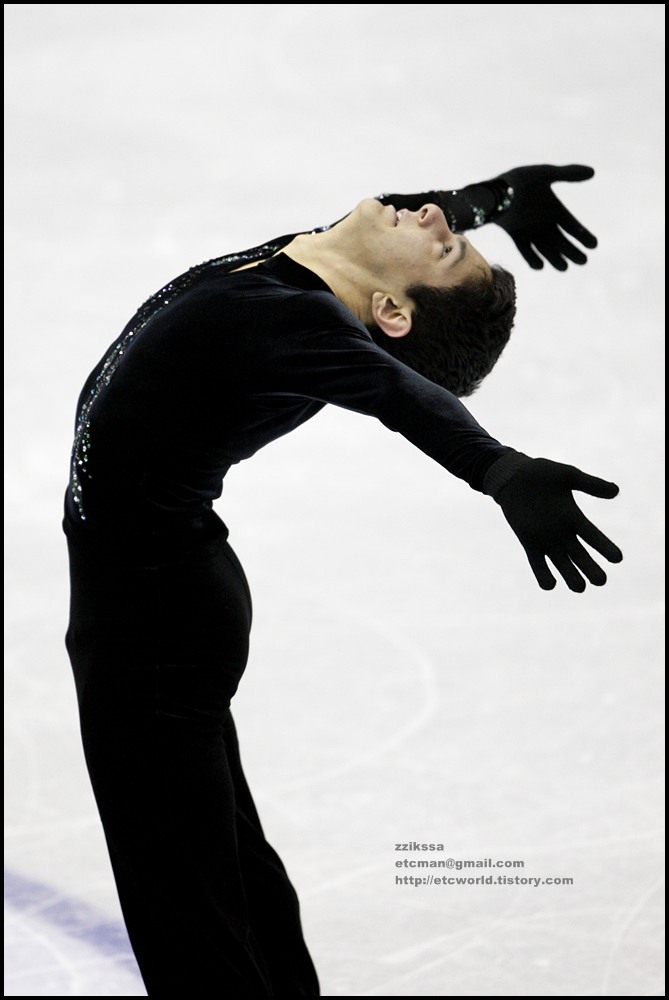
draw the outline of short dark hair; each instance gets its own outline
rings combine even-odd
[[[493,265],[491,279],[482,275],[467,279],[457,286],[442,288],[424,285],[411,286],[405,293],[416,303],[412,315],[412,327],[407,335],[398,338],[387,336],[376,324],[368,327],[373,339],[389,353],[416,371],[460,397],[471,395],[494,367],[509,339],[516,312],[515,281],[512,274],[498,265]]]

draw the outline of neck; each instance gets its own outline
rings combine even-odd
[[[352,245],[344,220],[325,232],[298,235],[281,251],[295,261],[310,269],[324,281],[355,316],[365,324],[371,322],[371,289],[367,295],[367,285],[371,283],[364,267],[356,261]]]

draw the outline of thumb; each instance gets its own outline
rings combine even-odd
[[[578,469],[574,468],[570,483],[571,488],[588,494],[597,497],[611,499],[615,497],[619,492],[619,488],[615,483],[598,478],[585,473]]]
[[[571,165],[563,167],[558,167],[554,168],[554,181],[583,181],[591,178],[595,172],[593,168],[583,165]]]

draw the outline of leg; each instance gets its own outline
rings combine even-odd
[[[303,938],[298,898],[279,856],[265,839],[257,811],[242,769],[234,723],[230,714],[226,729],[226,744],[228,760],[235,789],[239,857],[252,931],[263,955],[275,995],[320,996],[317,974]]]
[[[235,791],[224,738],[224,726],[231,698],[246,663],[250,617],[248,593],[224,548],[219,543],[193,561],[150,567],[114,566],[71,549],[72,611],[67,643],[75,675],[86,759],[103,825],[127,928],[149,995],[183,992],[221,992],[239,996],[273,996],[271,984],[251,928],[238,848]]]

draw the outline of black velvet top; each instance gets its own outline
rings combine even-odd
[[[377,418],[478,491],[486,471],[507,449],[486,432],[457,398],[400,362],[375,343],[368,331],[316,274],[278,251],[294,238],[292,234],[239,254],[232,254],[197,266],[167,285],[144,304],[90,374],[79,397],[70,481],[65,498],[65,531],[70,536],[120,538],[173,527],[182,532],[211,510],[229,468],[312,417],[328,402]],[[382,201],[404,207],[436,200],[434,191],[426,195],[383,197]],[[256,259],[263,262],[242,271],[233,269]]]

